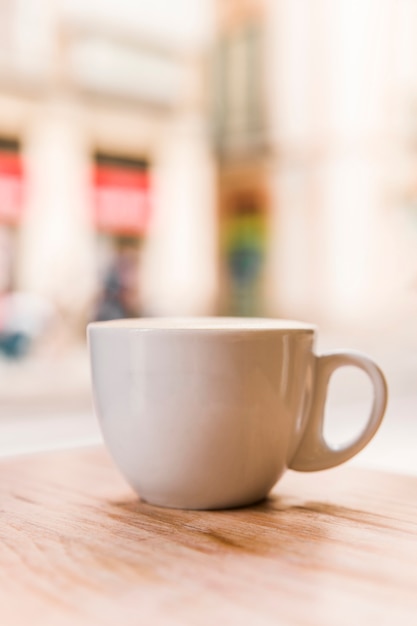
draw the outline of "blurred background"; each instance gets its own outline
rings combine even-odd
[[[289,317],[318,323],[321,331],[317,349],[352,348],[366,351],[380,363],[389,380],[391,399],[386,424],[363,460],[417,471],[414,449],[417,433],[417,7],[415,0],[101,0],[0,0],[0,452],[9,453],[51,445],[68,445],[96,441],[99,436],[91,408],[84,326],[90,321],[120,317],[174,315],[221,315]],[[347,435],[365,416],[370,387],[357,372],[336,373],[329,398],[329,436]]]

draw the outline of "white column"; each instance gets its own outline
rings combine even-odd
[[[267,0],[266,37],[266,86],[271,140],[276,148],[277,158],[271,163],[270,182],[272,210],[270,225],[270,242],[267,263],[266,289],[268,296],[268,309],[272,315],[281,315],[297,317],[310,316],[314,307],[315,282],[312,278],[312,264],[316,265],[312,255],[312,215],[316,214],[315,199],[311,186],[311,149],[314,142],[314,122],[315,118],[313,85],[319,79],[312,71],[313,20],[316,7],[310,0]]]
[[[20,282],[22,287],[46,296],[67,310],[75,313],[83,310],[91,298],[94,284],[94,263],[93,236],[89,215],[89,157],[82,120],[76,108],[69,103],[54,102],[39,107],[38,113],[34,115],[24,140],[24,154],[27,182],[25,220],[22,226]]]
[[[211,313],[215,305],[216,289],[216,249],[214,164],[208,148],[208,139],[203,118],[196,114],[184,114],[169,125],[156,152],[152,178],[154,186],[154,212],[149,235],[144,252],[143,263],[143,289],[145,305],[151,314],[166,315],[197,315]]]

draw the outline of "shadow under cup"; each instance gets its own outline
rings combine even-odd
[[[265,497],[288,466],[303,470],[322,469],[343,462],[362,448],[373,435],[382,418],[386,399],[386,386],[381,371],[366,357],[345,352],[318,358],[313,351],[315,329],[313,325],[281,320],[220,318],[157,318],[93,323],[88,328],[94,404],[107,447],[126,479],[144,500],[162,506],[199,509],[225,508],[251,504]],[[344,454],[329,449],[322,436],[322,420],[328,379],[335,368],[347,364],[359,365],[373,379],[376,400],[367,428]]]

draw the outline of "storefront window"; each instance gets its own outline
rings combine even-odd
[[[98,152],[95,156],[94,173],[94,193],[93,214],[97,235],[98,294],[92,313],[92,320],[105,320],[128,317],[138,317],[142,312],[140,293],[140,252],[143,239],[146,235],[150,214],[150,180],[148,163],[144,160],[122,157]]]
[[[263,144],[262,137],[265,130],[262,54],[263,39],[261,25],[256,22],[248,22],[223,35],[218,42],[214,55],[213,72],[213,118],[216,144],[219,151],[223,153],[252,150]]]

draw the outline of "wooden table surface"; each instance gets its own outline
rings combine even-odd
[[[268,500],[253,507],[224,511],[200,512],[163,509],[141,502],[125,483],[103,449],[93,448],[20,457],[0,460],[0,626],[62,625],[156,625],[160,624],[197,625],[330,625],[417,624],[417,478],[343,467],[315,474],[287,473]]]

